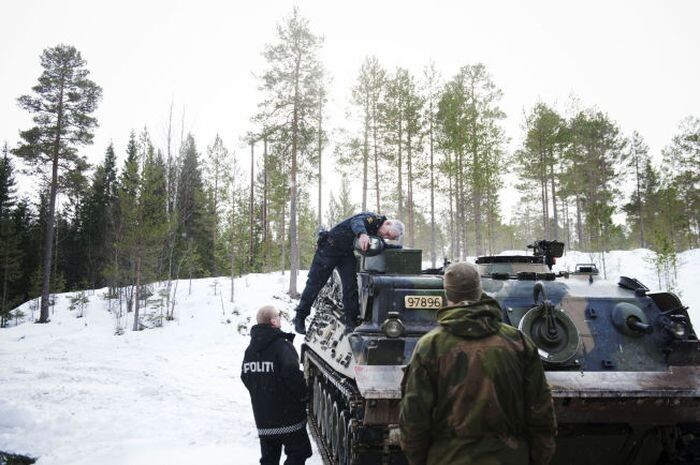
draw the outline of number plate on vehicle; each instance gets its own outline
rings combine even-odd
[[[428,295],[405,295],[404,298],[404,305],[406,309],[440,309],[443,305],[443,300],[442,296]]]

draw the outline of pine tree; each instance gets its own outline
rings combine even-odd
[[[676,247],[689,248],[700,246],[700,118],[694,117],[688,117],[682,120],[671,142],[662,152],[666,175],[665,184],[676,188],[681,200],[682,209],[680,214],[684,219],[677,235],[678,239],[674,242]]]
[[[337,195],[337,201],[332,191],[330,197],[327,221],[329,225],[334,225],[351,216],[355,213],[357,206],[352,202],[349,182],[347,176],[342,176],[341,181],[340,190]]]
[[[213,226],[211,229],[212,233],[211,241],[216,251],[218,245],[218,233],[220,225],[220,220],[222,205],[222,199],[226,197],[228,191],[225,184],[225,177],[226,173],[231,167],[231,158],[228,151],[224,145],[221,137],[217,134],[212,145],[207,147],[207,158],[205,162],[205,176],[208,186],[209,203],[211,206],[211,215]],[[212,274],[217,275],[218,268],[216,258],[212,263]]]
[[[291,163],[289,175],[290,181],[290,202],[289,223],[291,271],[290,276],[289,294],[294,297],[298,295],[296,281],[299,267],[298,230],[298,182],[300,167],[300,153],[310,153],[309,146],[316,138],[312,137],[315,130],[314,113],[317,108],[320,76],[322,75],[322,66],[318,58],[318,53],[322,39],[311,33],[307,20],[300,16],[298,11],[295,7],[290,17],[286,18],[282,24],[278,25],[276,42],[267,46],[264,53],[269,68],[263,75],[263,88],[267,97],[262,106],[262,113],[259,117],[266,127],[273,128],[277,135],[278,140],[287,140],[291,149],[289,154]]]
[[[567,151],[567,171],[564,176],[568,185],[566,191],[576,193],[577,220],[580,240],[584,238],[583,226],[585,226],[585,241],[590,249],[606,250],[615,207],[614,201],[619,194],[618,183],[625,142],[620,136],[619,127],[600,111],[590,110],[579,112],[569,124],[571,142]]]
[[[86,63],[74,46],[61,45],[43,50],[41,58],[42,72],[37,85],[32,88],[34,95],[22,95],[18,100],[20,106],[31,113],[36,126],[20,133],[24,142],[14,152],[38,168],[51,167],[49,201],[44,239],[43,275],[40,323],[46,323],[49,319],[49,282],[52,263],[56,198],[59,187],[59,169],[69,174],[76,166],[80,168],[82,159],[77,153],[77,146],[91,143],[93,138],[92,129],[97,125],[97,121],[92,115],[101,97],[101,88],[88,78],[89,71],[85,67]]]
[[[433,62],[424,69],[423,94],[425,103],[424,112],[424,117],[428,141],[429,157],[429,165],[430,183],[429,187],[430,197],[430,229],[431,233],[430,248],[431,267],[436,268],[436,234],[435,211],[435,195],[436,191],[435,180],[437,172],[435,157],[435,149],[437,133],[437,115],[441,84],[441,78]]]
[[[473,221],[475,251],[478,256],[483,252],[483,224],[494,224],[498,219],[491,217],[497,206],[493,199],[500,186],[500,177],[503,170],[503,148],[506,138],[498,122],[506,116],[497,105],[502,93],[495,85],[483,64],[463,66],[457,75],[448,82],[439,104],[438,118],[445,150],[451,153],[452,159],[444,166],[451,171],[455,184],[457,222],[459,226],[462,244],[459,252],[462,259],[466,252],[469,218]]]
[[[352,91],[353,103],[361,108],[363,127],[362,142],[362,187],[362,210],[366,212],[368,202],[370,150],[373,155],[374,187],[376,198],[375,212],[381,213],[381,198],[379,161],[380,161],[378,133],[379,115],[379,108],[386,81],[386,72],[375,56],[368,56],[362,64],[356,84]]]
[[[407,69],[397,68],[393,76],[387,80],[383,99],[379,106],[381,131],[383,135],[386,152],[386,161],[395,167],[394,171],[386,174],[385,181],[397,183],[393,195],[396,200],[396,210],[398,218],[404,218],[406,202],[404,195],[404,178],[406,123],[405,115],[407,92],[411,78]]]
[[[515,159],[517,163],[518,177],[522,181],[518,186],[520,190],[529,191],[539,190],[544,238],[549,239],[558,239],[559,228],[556,195],[556,180],[558,179],[556,167],[560,162],[558,158],[561,152],[560,148],[562,135],[565,127],[565,122],[558,113],[542,102],[538,102],[526,117],[525,126],[527,130],[522,149],[516,152]],[[550,206],[553,213],[553,221],[550,220]]]
[[[645,233],[646,205],[647,202],[645,185],[648,185],[648,180],[644,178],[652,175],[652,170],[648,147],[639,133],[634,131],[629,144],[629,151],[626,155],[627,164],[632,172],[634,184],[634,189],[629,203],[624,208],[628,216],[628,223],[631,223],[632,228],[638,230],[639,234],[639,247],[646,247]]]

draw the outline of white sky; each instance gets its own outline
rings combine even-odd
[[[616,121],[626,135],[638,129],[656,156],[672,137],[681,118],[700,114],[700,64],[698,60],[700,3],[695,1],[588,1],[584,2],[532,1],[447,2],[375,1],[332,2],[315,0],[298,2],[302,16],[309,18],[312,31],[325,37],[322,58],[332,78],[331,126],[343,126],[351,88],[366,54],[374,54],[389,70],[402,65],[418,75],[431,58],[446,79],[452,77],[462,65],[484,62],[504,96],[500,105],[507,115],[504,125],[514,145],[521,139],[522,113],[540,99],[564,110],[570,94],[576,94],[584,106],[596,105]],[[15,146],[19,130],[31,127],[30,115],[16,107],[16,97],[29,92],[41,71],[39,59],[42,49],[62,42],[76,46],[88,63],[92,78],[103,88],[104,97],[96,114],[100,123],[93,146],[83,149],[92,163],[99,162],[110,139],[121,157],[130,131],[147,125],[156,144],[163,146],[170,101],[174,100],[177,126],[185,108],[185,131],[192,131],[202,153],[219,132],[227,146],[244,158],[250,155],[240,138],[254,127],[248,122],[259,100],[257,75],[265,68],[261,50],[275,37],[275,24],[288,14],[296,2],[282,1],[241,2],[221,1],[142,1],[98,2],[87,0],[53,1],[4,1],[0,31],[0,141]]]

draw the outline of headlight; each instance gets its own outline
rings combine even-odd
[[[387,337],[394,338],[400,337],[405,331],[405,327],[401,320],[397,318],[391,318],[384,321],[381,327],[383,332]]]
[[[669,332],[677,339],[681,339],[685,338],[686,334],[686,326],[679,322],[673,322],[668,328]]]

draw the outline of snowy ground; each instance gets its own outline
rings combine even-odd
[[[290,313],[295,306],[285,294],[290,276],[277,273],[266,275],[248,275],[235,281],[235,305],[228,302],[230,281],[226,278],[193,280],[190,295],[187,281],[180,281],[177,295],[176,320],[166,323],[165,327],[133,332],[129,321],[124,335],[114,336],[115,322],[113,314],[106,311],[105,288],[92,294],[83,318],[76,318],[77,310],[69,310],[71,293],[59,295],[49,325],[25,324],[0,330],[0,450],[39,457],[38,465],[103,465],[254,464],[259,462],[259,447],[248,393],[239,378],[243,353],[248,343],[247,328],[257,309],[264,304],[271,303]],[[306,464],[321,465],[314,446],[314,456]],[[283,330],[291,331],[290,323],[284,322]],[[214,295],[214,281],[218,283],[218,295]],[[299,281],[302,286],[305,276],[301,275]]]
[[[49,324],[21,323],[17,326],[0,330],[0,450],[39,457],[38,465],[171,465],[200,463],[253,465],[259,462],[258,443],[248,394],[239,378],[241,359],[249,340],[247,330],[257,309],[264,304],[272,303],[285,312],[292,313],[295,304],[285,295],[289,277],[278,272],[264,275],[249,275],[235,280],[235,303],[228,302],[230,281],[226,278],[193,280],[190,294],[188,281],[180,281],[177,292],[176,319],[162,326],[133,333],[130,320],[123,335],[115,336],[115,314],[108,312],[104,289],[91,292],[82,319],[77,317],[79,310],[69,310],[71,293],[59,295]],[[652,266],[646,259],[648,251],[636,250],[627,252],[612,252],[606,256],[607,277],[616,281],[620,274],[636,277],[652,289],[658,289],[658,281]],[[700,327],[700,249],[681,254],[677,286],[685,303],[690,306],[696,329]],[[575,263],[599,261],[599,257],[571,252],[558,261],[557,269],[573,269]],[[314,446],[314,456],[307,463],[312,465],[322,464]],[[26,321],[32,320],[29,304],[25,304]],[[300,291],[305,281],[305,273],[301,273],[298,280]],[[283,330],[291,331],[291,325],[285,320]]]

